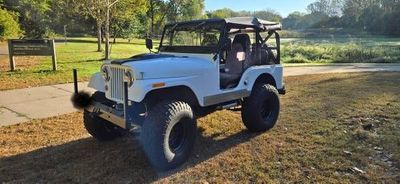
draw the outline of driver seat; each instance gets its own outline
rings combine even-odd
[[[220,73],[220,85],[222,89],[228,88],[235,87],[240,80],[242,74],[244,70],[245,64],[250,58],[249,59],[250,45],[250,38],[248,34],[236,34],[234,40],[233,39],[232,49],[228,52],[225,66],[225,70]]]

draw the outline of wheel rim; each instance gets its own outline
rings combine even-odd
[[[176,153],[174,154],[181,152],[184,145],[186,141],[187,127],[185,127],[185,123],[181,121],[176,124],[175,124],[170,133],[168,143],[169,141],[169,146],[172,152]]]
[[[271,100],[265,100],[262,104],[260,110],[261,108],[260,113],[261,117],[266,121],[269,119],[273,111],[273,107],[272,109],[270,105],[269,105],[271,102]]]

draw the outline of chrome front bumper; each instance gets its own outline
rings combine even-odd
[[[124,81],[123,82],[122,90],[123,100],[123,112],[103,104],[99,102],[92,98],[89,106],[83,108],[89,112],[94,113],[98,116],[124,129],[130,130],[133,128],[134,124],[132,119],[130,116],[128,109],[129,109],[128,90],[128,82]],[[79,95],[78,89],[77,70],[73,68],[74,88],[74,94],[72,95]]]
[[[130,128],[130,124],[127,123],[129,122],[125,120],[124,113],[123,111],[119,111],[113,108],[102,104],[98,102],[93,102],[91,103],[93,104],[88,107],[84,109],[88,111],[89,112],[94,113],[99,117],[112,123],[124,129],[128,129]]]

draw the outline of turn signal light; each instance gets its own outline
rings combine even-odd
[[[156,83],[152,84],[152,86],[153,88],[157,88],[164,87],[166,84],[162,82],[163,83]]]

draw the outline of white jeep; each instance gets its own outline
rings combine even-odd
[[[242,120],[249,131],[254,132],[266,131],[275,125],[280,111],[279,94],[285,94],[285,89],[282,77],[282,67],[280,63],[280,40],[279,35],[276,31],[281,29],[281,24],[262,20],[252,17],[239,17],[235,18],[199,20],[169,24],[165,26],[159,47],[156,53],[137,55],[127,59],[108,61],[101,67],[101,72],[94,74],[90,81],[89,86],[97,91],[89,98],[91,103],[75,100],[84,110],[84,123],[87,130],[92,136],[101,141],[112,140],[121,135],[121,131],[133,133],[138,136],[143,148],[151,164],[158,170],[166,170],[174,168],[185,162],[188,158],[194,145],[196,134],[196,117],[203,116],[215,111],[223,109],[241,108]],[[153,47],[152,40],[146,39],[146,45],[150,52]],[[79,99],[79,94],[76,87],[75,99]]]

